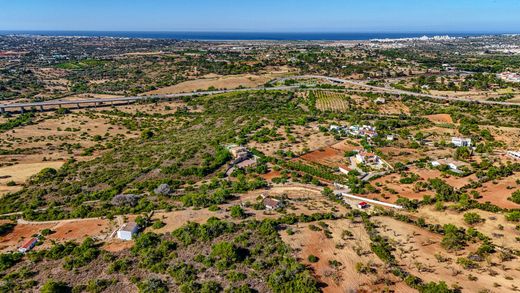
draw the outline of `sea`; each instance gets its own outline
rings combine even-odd
[[[350,32],[280,32],[181,32],[149,31],[0,31],[0,35],[19,35],[56,36],[101,37],[134,38],[190,40],[209,41],[244,40],[287,41],[336,41],[359,40],[384,39],[394,39],[442,36],[459,37],[465,37],[487,35],[499,35],[503,33],[467,33],[425,32],[392,33],[374,32],[364,32],[360,33]]]

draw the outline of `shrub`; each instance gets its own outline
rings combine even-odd
[[[237,218],[242,219],[246,218],[247,216],[243,208],[237,205],[238,206],[232,206],[230,209],[231,215],[233,218]]]
[[[137,285],[138,288],[140,293],[165,293],[169,291],[167,286],[165,282],[159,279],[150,279],[142,282]]]
[[[455,226],[451,224],[448,224],[443,226],[445,234],[441,242],[441,246],[450,251],[453,250],[458,250],[462,248],[466,244],[465,239],[465,235],[464,231],[460,230]]]
[[[513,211],[511,212],[506,214],[506,218],[508,221],[519,222],[520,220],[520,211]]]
[[[516,190],[518,191],[513,192],[511,196],[507,199],[515,203],[520,204],[520,190]]]
[[[472,212],[468,212],[470,213],[465,213],[463,217],[464,217],[464,220],[467,224],[472,225],[482,222],[483,220],[480,216],[479,214]]]
[[[308,261],[312,263],[316,263],[320,260],[319,259],[317,256],[313,255],[309,255],[308,257]]]
[[[167,225],[163,222],[159,220],[157,220],[153,223],[152,228],[155,229],[159,229]]]
[[[40,291],[42,293],[60,293],[71,292],[71,287],[70,287],[65,283],[52,280],[48,280],[42,287]]]
[[[8,253],[4,254],[0,254],[0,271],[3,271],[13,266],[21,260],[23,255],[20,253]]]

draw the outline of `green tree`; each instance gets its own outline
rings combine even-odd
[[[463,217],[464,217],[464,220],[467,224],[472,225],[482,222],[483,220],[480,216],[480,215],[474,212],[467,212],[469,213],[465,213]]]
[[[237,205],[238,206],[232,206],[230,209],[231,215],[233,218],[237,218],[242,219],[246,218],[247,216],[243,208]]]

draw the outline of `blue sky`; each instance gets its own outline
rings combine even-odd
[[[104,30],[119,31],[123,30],[138,31],[223,31],[286,32],[474,32],[520,32],[520,0],[273,0],[0,0],[0,30]]]

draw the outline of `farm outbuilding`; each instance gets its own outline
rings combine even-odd
[[[38,238],[31,238],[22,245],[18,250],[20,253],[24,253],[28,252],[34,248],[38,241]]]
[[[131,222],[123,225],[117,232],[117,238],[128,241],[131,240],[134,235],[138,233],[139,229],[139,227],[135,222]]]

